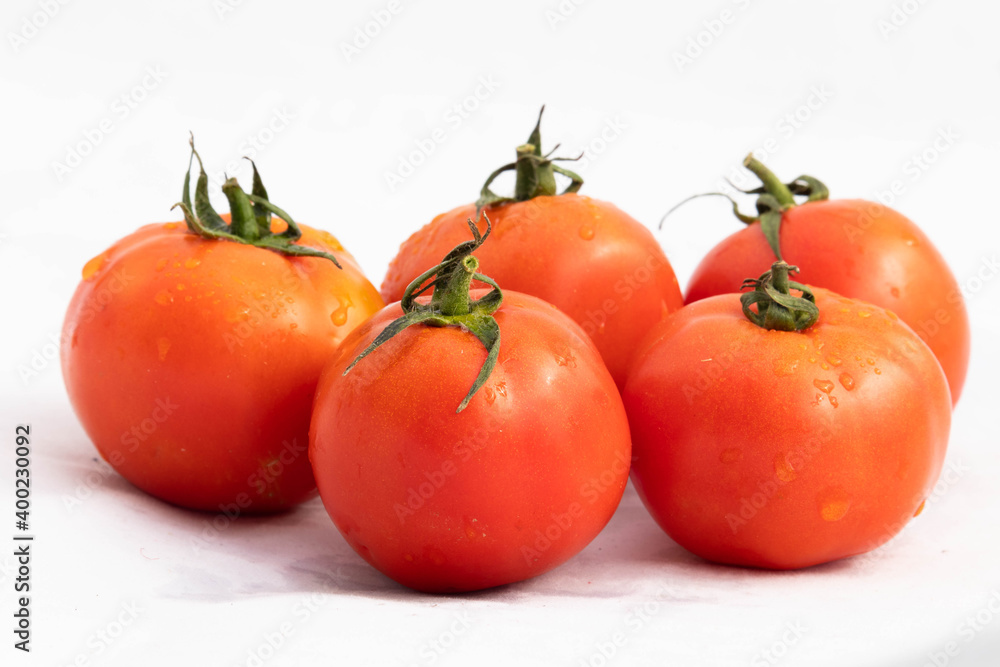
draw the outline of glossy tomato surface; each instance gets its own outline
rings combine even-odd
[[[544,573],[575,555],[597,535],[615,511],[627,482],[630,454],[629,430],[619,394],[598,353],[583,331],[552,305],[508,290],[495,317],[501,332],[499,359],[490,377],[464,410],[456,412],[486,358],[486,349],[472,334],[453,327],[411,326],[360,361],[345,377],[344,368],[402,313],[399,304],[389,305],[346,339],[320,381],[314,410],[309,451],[323,503],[343,537],[366,561],[401,584],[426,592],[470,591],[518,581]]]
[[[345,335],[382,306],[382,300],[351,257],[330,234],[304,227],[300,243],[335,254],[345,269],[339,270],[329,259],[285,256],[273,251],[227,241],[207,240],[188,232],[183,222],[146,225],[88,263],[65,318],[61,355],[64,378],[71,403],[99,453],[125,478],[148,493],[180,506],[205,510],[271,511],[289,507],[315,494],[315,485],[306,455],[311,401],[322,368]]]
[[[627,364],[636,345],[654,324],[682,305],[683,299],[671,265],[649,230],[612,204],[575,194],[562,194],[484,208],[492,224],[492,239],[477,252],[484,273],[508,289],[536,296],[557,306],[589,334],[619,386],[623,386]],[[469,204],[439,216],[404,242],[391,264],[380,291],[387,302],[400,300],[407,285],[427,269],[436,265],[447,252],[468,238],[467,220],[476,217],[475,207]],[[479,230],[485,231],[486,220],[479,220]]]
[[[832,200],[808,203],[788,209],[783,215],[780,234],[782,252],[786,261],[801,268],[798,282],[821,286],[843,295],[872,303],[894,312],[924,340],[941,363],[949,382],[953,404],[958,402],[964,384],[970,355],[970,328],[965,303],[957,282],[944,259],[925,234],[905,216],[879,204],[861,200]],[[724,239],[711,250],[696,269],[687,290],[687,304],[717,294],[736,292],[744,278],[759,275],[774,261],[774,255],[756,222]]]
[[[820,320],[804,332],[767,331],[745,319],[737,294],[708,297],[683,308],[655,329],[640,349],[623,395],[631,426],[634,446],[633,481],[643,501],[660,526],[682,546],[701,557],[717,562],[776,569],[801,568],[866,552],[888,541],[921,509],[940,473],[948,439],[952,407],[944,374],[929,348],[889,311],[814,288]]]

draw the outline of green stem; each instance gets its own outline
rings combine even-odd
[[[478,216],[485,207],[511,202],[522,202],[541,196],[552,196],[577,192],[583,184],[583,179],[578,174],[557,165],[556,161],[579,160],[582,154],[575,158],[550,157],[551,153],[544,155],[541,148],[540,125],[544,105],[539,114],[538,121],[527,142],[517,147],[515,162],[503,166],[492,173],[481,189],[479,198],[476,202]],[[492,183],[501,173],[513,170],[517,173],[513,197],[499,196],[490,189]],[[557,173],[569,178],[571,183],[559,194],[555,177]]]
[[[744,315],[757,326],[770,330],[789,331],[800,331],[811,327],[818,319],[819,313],[814,296],[809,288],[799,283],[789,280],[789,273],[798,272],[798,267],[789,265],[780,260],[773,263],[770,271],[764,273],[757,279],[748,279],[743,282],[741,290],[753,287],[753,291],[742,294],[740,298]],[[791,288],[803,292],[801,297],[793,296],[790,292]],[[757,307],[755,312],[751,307],[755,303]]]
[[[253,165],[254,177],[252,194],[245,193],[234,178],[228,178],[221,187],[230,205],[231,221],[228,225],[211,205],[208,193],[208,179],[200,157],[195,150],[193,134],[190,139],[192,154],[184,181],[184,191],[181,202],[174,205],[182,210],[189,231],[206,239],[225,240],[274,251],[289,256],[304,256],[328,259],[341,269],[339,261],[333,254],[307,246],[297,245],[301,232],[296,222],[287,213],[270,202],[255,165]],[[279,215],[289,226],[285,231],[275,235],[270,231],[271,214]],[[195,189],[195,197],[193,203],[190,194],[191,169],[197,157],[200,172]]]
[[[487,350],[487,356],[475,380],[456,412],[462,412],[490,376],[498,360],[500,341],[500,329],[493,315],[502,303],[503,295],[498,285],[490,278],[477,273],[479,262],[471,253],[478,249],[491,232],[491,221],[486,217],[487,229],[482,235],[471,218],[467,221],[475,240],[460,244],[447,254],[440,264],[425,272],[408,285],[400,302],[403,315],[386,326],[369,346],[358,355],[344,371],[345,376],[363,359],[408,327],[422,324],[435,327],[457,327],[475,336]],[[473,279],[484,283],[494,288],[480,299],[472,300],[469,292]],[[429,303],[419,303],[416,298],[431,288],[435,290]]]
[[[258,240],[261,235],[261,230],[258,224],[252,203],[239,185],[235,178],[229,177],[221,187],[229,202],[231,213],[230,227],[233,233],[243,239],[250,242]]]
[[[743,165],[757,176],[763,184],[765,191],[775,197],[783,209],[791,207],[795,205],[794,197],[788,186],[781,182],[779,178],[762,163],[750,153],[744,160]]]
[[[444,316],[449,317],[467,315],[470,311],[470,301],[469,292],[474,277],[479,267],[478,259],[471,255],[465,256],[452,273],[443,289],[435,290],[432,299],[432,303]]]

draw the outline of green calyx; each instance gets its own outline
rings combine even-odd
[[[479,263],[472,253],[479,248],[491,232],[491,224],[487,216],[487,229],[482,235],[472,220],[467,221],[475,239],[461,244],[447,254],[440,264],[425,272],[408,285],[400,304],[404,315],[390,323],[375,339],[344,371],[345,376],[364,358],[408,327],[419,324],[440,327],[458,327],[473,334],[484,345],[488,354],[472,386],[455,412],[461,412],[490,376],[497,362],[500,345],[500,329],[493,315],[502,304],[503,296],[499,286],[490,278],[478,273]],[[490,285],[493,289],[480,299],[471,300],[469,292],[473,279]],[[418,303],[415,298],[432,289],[433,293],[428,303]]]
[[[583,179],[579,175],[556,164],[557,161],[572,161],[579,160],[583,154],[574,158],[550,157],[559,148],[558,144],[547,154],[543,154],[541,148],[540,125],[545,106],[542,105],[536,125],[527,142],[516,148],[517,160],[500,168],[490,175],[481,189],[480,196],[476,202],[477,220],[484,207],[511,202],[523,202],[539,196],[550,196],[577,192],[583,184]],[[516,172],[516,179],[513,197],[506,197],[495,194],[489,187],[500,174],[512,170]],[[555,177],[557,173],[569,178],[571,183],[559,194]]]
[[[200,157],[194,147],[193,134],[190,139],[191,151],[188,170],[184,180],[182,201],[170,208],[180,207],[189,231],[208,239],[226,240],[271,250],[287,255],[320,257],[332,261],[338,268],[342,268],[336,257],[327,252],[296,244],[303,234],[290,215],[270,202],[255,164],[250,160],[253,170],[253,186],[251,194],[245,193],[235,178],[228,178],[221,187],[230,205],[231,222],[227,224],[211,205],[208,194],[208,179]],[[198,161],[200,173],[196,185],[193,206],[190,195],[191,168],[196,157]],[[285,231],[276,234],[271,231],[271,214],[277,215],[288,224]]]
[[[742,294],[740,298],[744,315],[757,326],[770,330],[789,331],[800,331],[811,327],[819,318],[819,311],[815,303],[815,298],[810,289],[804,285],[789,280],[789,274],[799,272],[798,267],[789,265],[781,259],[772,264],[771,270],[763,274],[757,279],[746,279],[741,286],[741,291],[753,287],[753,291]],[[790,294],[790,288],[803,292],[801,298]],[[753,304],[757,305],[756,312],[750,308]]]
[[[814,177],[803,175],[788,183],[782,183],[773,172],[751,154],[743,160],[743,165],[761,181],[762,185],[752,190],[742,190],[733,186],[739,193],[759,195],[756,201],[757,215],[748,215],[741,212],[738,203],[728,194],[720,192],[712,192],[695,195],[680,202],[668,211],[659,222],[661,230],[666,218],[680,206],[693,199],[709,196],[721,196],[729,200],[732,205],[734,216],[747,225],[759,221],[764,235],[777,260],[784,260],[780,248],[780,229],[783,212],[797,205],[795,197],[806,197],[806,202],[821,201],[829,198],[829,190],[823,183]]]

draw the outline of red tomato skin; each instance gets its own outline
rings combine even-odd
[[[346,377],[342,371],[401,311],[398,303],[386,307],[349,336],[319,381],[310,435],[310,455],[323,503],[344,539],[370,564],[404,586],[427,592],[456,592],[484,589],[537,576],[574,556],[599,533],[616,509],[627,482],[631,447],[626,416],[616,387],[588,337],[555,307],[529,296],[505,290],[503,306],[494,314],[502,333],[499,360],[491,376],[462,413],[455,413],[486,357],[486,350],[472,335],[455,328],[410,327],[357,364]]]
[[[954,406],[960,397],[968,368],[971,342],[968,315],[959,285],[944,259],[926,235],[910,219],[891,209],[865,200],[832,200],[808,203],[791,208],[783,214],[781,229],[781,249],[786,261],[802,269],[796,280],[802,283],[821,286],[843,295],[878,305],[894,312],[917,333],[934,352],[947,376]],[[745,277],[755,277],[767,270],[775,258],[760,229],[756,222],[724,239],[713,248],[695,270],[687,290],[686,304],[714,295],[736,292]]]
[[[234,242],[206,240],[187,232],[183,222],[146,225],[88,263],[65,318],[61,355],[63,374],[69,398],[84,428],[102,456],[126,479],[146,492],[174,504],[199,510],[251,512],[280,511],[315,495],[315,485],[306,455],[311,402],[321,369],[345,335],[382,306],[381,299],[352,258],[331,235],[304,227],[301,244],[333,252],[345,268],[342,272],[327,259],[291,257]]]
[[[530,294],[557,306],[585,330],[594,342],[619,387],[623,386],[630,354],[653,324],[684,304],[674,271],[649,229],[612,204],[576,194],[554,196],[541,196],[525,202],[510,203],[484,209],[493,226],[491,240],[476,252],[484,272],[506,289]],[[405,241],[390,265],[380,291],[387,303],[400,300],[407,285],[460,243],[468,241],[468,219],[477,217],[474,205],[466,205],[439,216]],[[485,219],[479,221],[480,232],[486,229]]]
[[[685,307],[653,330],[638,352],[623,396],[633,435],[633,481],[641,499],[664,531],[683,547],[705,559],[721,563],[775,569],[802,568],[870,551],[893,537],[923,505],[940,473],[950,429],[951,407],[946,378],[929,348],[889,311],[814,288],[821,319],[810,330],[798,333],[767,331],[745,320],[736,294],[709,297]]]

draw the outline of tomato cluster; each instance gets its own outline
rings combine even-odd
[[[648,229],[615,206],[578,193],[584,180],[541,149],[540,119],[513,161],[488,176],[477,201],[442,214],[403,242],[378,292],[332,235],[301,225],[271,202],[254,165],[251,193],[230,178],[221,186],[232,212],[220,216],[209,203],[208,180],[193,144],[180,207],[185,221],[144,226],[87,263],[66,315],[62,363],[69,399],[96,449],[126,480],[169,503],[205,511],[272,512],[286,510],[318,494],[336,527],[357,554],[388,576],[413,589],[436,592],[471,591],[523,580],[554,568],[583,549],[612,518],[630,477],[653,519],[679,544],[710,561],[763,568],[796,569],[864,553],[885,543],[921,510],[943,465],[953,407],[961,393],[969,356],[969,323],[955,279],[930,241],[910,220],[882,206],[854,200],[829,201],[827,187],[808,175],[784,184],[751,156],[743,164],[761,179],[754,216],[734,211],[747,227],[724,240],[701,261],[683,297],[671,265]],[[506,170],[516,174],[513,196],[497,195],[491,185]],[[191,198],[189,177],[196,157],[200,172]],[[559,193],[556,175],[569,180]]]

